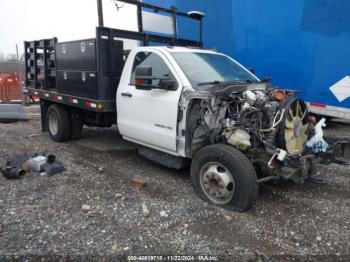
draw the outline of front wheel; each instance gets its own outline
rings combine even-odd
[[[243,153],[231,146],[220,144],[216,144],[204,148],[197,153],[192,162],[191,171],[191,180],[194,190],[200,198],[207,201],[227,209],[242,212],[249,210],[256,202],[258,194],[257,176],[252,164]]]

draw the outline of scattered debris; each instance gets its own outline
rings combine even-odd
[[[30,172],[30,165],[29,161],[27,161],[22,165],[22,169],[26,172]]]
[[[115,198],[123,198],[124,194],[122,193],[116,193],[115,196]]]
[[[181,228],[180,229],[181,234],[186,235],[187,235],[187,230],[189,226],[188,224],[183,224]]]
[[[91,210],[91,206],[89,205],[83,204],[82,207],[82,211],[85,213],[89,212]]]
[[[25,175],[25,171],[23,168],[23,164],[26,162],[27,156],[26,154],[19,154],[10,158],[6,161],[6,165],[2,167],[0,167],[0,171],[4,176],[5,178],[12,179],[18,179],[24,176]]]
[[[7,159],[7,163],[6,164],[7,166],[11,166],[21,168],[23,169],[23,166],[27,161],[30,157],[29,155],[25,153],[20,153],[22,154],[17,154],[12,156]]]
[[[163,217],[168,217],[168,214],[164,211],[160,211],[160,216]]]
[[[149,210],[145,204],[142,204],[142,211],[144,216],[147,217],[150,215],[150,211]]]
[[[40,173],[42,176],[44,171],[46,175],[51,176],[65,171],[64,165],[56,160],[56,156],[52,155],[46,155],[48,156],[43,155],[31,154],[33,155],[25,154],[18,154],[9,158],[6,162],[6,166],[1,168],[1,173],[7,178],[18,178],[23,177],[26,172],[33,172]]]
[[[224,215],[225,220],[230,221],[234,220],[233,219],[232,216],[225,214]]]
[[[36,137],[41,136],[41,134],[32,134],[27,137],[32,138]]]
[[[165,223],[167,224],[160,224],[160,229],[167,230],[169,228],[169,224]]]
[[[46,163],[43,165],[43,169],[47,174],[48,176],[52,176],[56,174],[61,173],[65,171],[67,171],[66,170],[63,165],[63,164],[55,160],[55,157],[50,159],[50,156],[49,156]]]
[[[38,157],[31,158],[28,160],[29,164],[30,171],[37,172],[39,172],[44,171],[43,167],[46,162],[48,161],[48,157],[44,156],[36,156]]]
[[[115,252],[119,249],[118,245],[117,244],[113,244],[111,248],[112,251]]]
[[[0,171],[4,176],[5,178],[10,179],[18,179],[24,176],[25,175],[25,171],[22,169],[16,167],[6,166],[1,168]]]
[[[146,185],[146,181],[144,181],[144,180],[140,178],[134,177],[134,178],[130,180],[130,183],[136,186],[143,187]]]
[[[54,155],[50,155],[46,156],[42,155],[34,158],[29,159],[30,170],[34,172],[40,172],[45,171],[48,176],[51,176],[65,171],[66,170],[62,164],[60,162],[56,161],[56,156]]]

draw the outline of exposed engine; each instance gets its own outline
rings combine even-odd
[[[304,150],[310,132],[309,127],[308,112],[305,103],[295,97],[293,91],[285,91],[276,89],[268,84],[246,84],[248,85],[230,86],[223,90],[221,86],[220,91],[210,90],[205,96],[204,92],[197,92],[190,94],[191,98],[200,98],[200,107],[198,104],[194,109],[200,117],[194,129],[192,136],[192,150],[195,151],[206,145],[214,143],[227,143],[241,150],[253,160],[258,159],[265,158],[270,166],[275,158],[282,161],[289,155],[291,162],[294,155],[300,155]]]

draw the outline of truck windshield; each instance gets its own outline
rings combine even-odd
[[[243,83],[257,82],[258,80],[251,74],[241,66],[224,55],[208,53],[184,52],[174,52],[172,54],[175,59],[186,75],[191,83],[194,89],[200,90],[212,85],[227,83]]]

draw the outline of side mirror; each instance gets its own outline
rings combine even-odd
[[[271,77],[267,76],[265,76],[260,82],[264,83],[268,83],[272,80]]]
[[[176,88],[176,80],[168,78],[166,79],[161,79],[158,87],[156,88],[167,90],[175,90]]]
[[[136,67],[135,72],[135,84],[136,88],[148,90],[153,89],[174,90],[174,89],[176,85],[176,81],[168,76],[163,76],[159,77],[157,76],[153,76],[153,72],[152,67]]]
[[[136,87],[149,86],[153,85],[152,84],[153,75],[152,70],[153,72],[152,67],[136,67],[135,72],[135,83]]]

